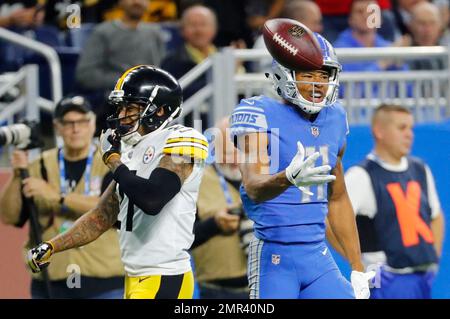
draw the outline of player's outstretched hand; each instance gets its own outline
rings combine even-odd
[[[105,131],[103,131],[100,137],[100,145],[102,156],[103,162],[108,165],[108,160],[110,159],[111,155],[116,154],[120,156],[121,149],[121,145],[120,138],[117,137],[112,129],[108,129]]]
[[[314,195],[304,187],[312,185],[319,185],[333,181],[337,178],[333,175],[328,174],[332,168],[328,165],[314,167],[315,161],[321,156],[317,151],[305,159],[305,151],[302,144],[299,140],[297,143],[298,151],[285,171],[287,179],[294,185],[300,188],[300,190],[310,195]]]
[[[51,255],[53,251],[53,245],[49,242],[44,242],[28,251],[27,256],[27,262],[29,266],[33,273],[37,273],[41,271],[49,265],[49,260]]]
[[[375,277],[376,273],[372,271],[365,273],[364,272],[352,271],[351,276],[351,284],[353,288],[356,300],[357,299],[369,299],[370,295],[369,282],[371,280]]]

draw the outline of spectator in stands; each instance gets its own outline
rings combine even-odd
[[[441,16],[442,31],[441,42],[440,40],[441,45],[448,46],[450,43],[450,31],[449,27],[450,17],[450,4],[448,0],[435,0],[433,3],[437,6]]]
[[[12,155],[11,164],[14,170],[13,178],[7,184],[0,198],[0,218],[6,224],[22,227],[29,218],[30,211],[25,199],[33,199],[36,206],[42,231],[42,240],[47,240],[68,229],[77,218],[96,206],[100,195],[107,187],[113,176],[107,176],[108,169],[103,163],[100,153],[93,142],[93,136],[95,129],[95,117],[86,100],[79,96],[65,98],[56,105],[54,127],[64,142],[63,148],[56,148],[43,152],[40,158],[29,164],[25,151],[15,150]],[[121,262],[117,231],[110,229],[95,242],[80,248],[62,253],[54,258],[48,269],[50,284],[50,296],[41,276],[33,276],[31,287],[32,298],[123,298],[123,267]],[[28,169],[31,177],[21,180],[19,169]],[[31,232],[30,239],[26,246],[31,247],[37,244],[32,242]],[[78,280],[74,280],[74,271],[81,275]]]
[[[285,5],[281,14],[281,17],[296,20],[302,23],[310,29],[311,31],[320,33],[323,31],[322,18],[321,14],[320,9],[316,3],[312,1],[306,0],[301,0],[297,1],[293,1],[289,2]],[[265,58],[260,60],[260,62],[256,69],[262,72],[267,72],[271,67],[272,62],[272,58]],[[253,48],[258,49],[265,49],[268,53],[264,42],[262,34],[256,40]]]
[[[94,29],[81,54],[76,70],[76,80],[79,87],[84,90],[96,91],[99,97],[94,105],[98,107],[94,110],[98,117],[97,123],[100,129],[104,128],[107,109],[104,103],[106,95],[114,86],[118,78],[128,69],[136,65],[147,64],[159,66],[165,54],[165,46],[158,26],[140,22],[148,4],[148,0],[120,0],[120,5],[125,13],[120,20],[102,23]]]
[[[393,44],[383,39],[377,32],[377,28],[373,26],[368,25],[367,20],[371,13],[367,10],[370,5],[377,5],[376,0],[360,0],[352,2],[348,23],[350,27],[341,33],[334,44],[335,48],[343,47],[350,48],[387,47]],[[376,72],[386,70],[402,70],[406,69],[406,65],[397,65],[387,60],[380,61],[362,61],[342,63],[343,72]],[[353,97],[365,97],[367,93],[362,82],[354,86]],[[375,97],[378,93],[378,86],[373,86],[373,94]],[[340,89],[341,94],[345,89],[342,85]],[[395,92],[390,89],[389,95],[395,94]]]
[[[441,38],[443,30],[443,25],[438,7],[435,4],[427,2],[420,2],[411,9],[411,19],[409,25],[409,29],[411,33],[411,36],[404,44],[415,46],[430,46],[441,45]],[[416,70],[441,70],[445,68],[445,62],[441,59],[419,59],[410,61],[410,68]]]
[[[239,194],[239,188],[241,181],[241,177],[238,165],[237,151],[229,137],[229,123],[227,117],[216,124],[217,133],[214,137],[214,145],[215,163],[206,167],[200,188],[197,206],[197,221],[194,227],[195,240],[193,246],[192,254],[194,258],[197,279],[199,286],[201,299],[248,299],[249,295],[246,273],[247,267],[247,259],[243,245],[248,245],[252,232],[253,223],[245,217]]]
[[[411,33],[408,27],[410,23],[411,19],[411,12],[413,7],[417,4],[423,2],[427,2],[427,0],[394,0],[393,3],[393,12],[397,29],[399,30],[402,35],[409,34]]]
[[[217,52],[217,47],[212,43],[217,33],[217,19],[215,13],[210,9],[202,5],[194,5],[187,8],[183,13],[181,19],[181,32],[184,42],[178,49],[168,55],[163,61],[161,67],[171,73],[178,79],[180,78],[211,55]],[[183,97],[185,101],[207,84],[207,76],[203,76],[187,87],[183,88]],[[230,44],[236,48],[244,48],[246,44],[242,41],[237,41]],[[200,108],[202,113],[202,119],[208,128],[208,126],[205,108]],[[242,70],[242,66],[238,65],[238,70]],[[189,116],[187,124],[191,125]]]
[[[413,115],[404,107],[396,105],[382,105],[376,109],[372,121],[372,132],[375,142],[375,146],[371,153],[357,166],[350,167],[345,176],[347,190],[355,212],[363,258],[366,268],[370,265],[381,265],[374,288],[371,292],[371,297],[376,299],[383,298],[391,299],[396,298],[408,299],[419,298],[431,298],[431,287],[437,268],[438,261],[441,254],[444,230],[444,220],[431,170],[422,160],[409,156],[413,140]]]
[[[184,44],[165,58],[161,64],[162,68],[172,74],[178,79],[180,78],[190,70],[209,56],[218,50],[212,43],[217,31],[217,22],[216,17],[213,11],[205,6],[196,5],[188,8],[183,12],[181,19],[181,33],[184,40]],[[203,78],[183,90],[184,100],[192,95],[205,85],[207,78]]]
[[[370,14],[367,9],[371,5],[375,5],[377,4],[375,0],[360,0],[352,2],[350,13],[348,19],[348,23],[349,27],[340,34],[334,44],[335,48],[343,47],[347,48],[378,47],[386,47],[391,45],[391,43],[382,38],[377,32],[377,28],[369,25],[367,22]],[[379,71],[388,67],[375,61],[371,62],[365,61],[359,61],[356,62],[347,63],[343,64],[343,71]]]
[[[319,6],[315,2],[308,0],[301,0],[299,1],[295,1],[287,2],[283,9],[281,16],[287,18],[296,20],[302,23],[309,28],[312,32],[323,33],[323,20],[321,12]]]
[[[217,30],[217,21],[214,12],[210,9],[201,5],[195,5],[186,9],[183,13],[181,19],[181,32],[184,42],[180,47],[166,57],[162,62],[161,67],[169,72],[179,79],[198,64],[211,55],[215,53],[217,49],[213,43]],[[207,80],[206,76],[202,76],[187,87],[183,88],[183,99],[187,99],[199,90],[206,85]],[[203,121],[207,121],[205,113],[206,111],[203,107],[202,111],[203,115]],[[192,125],[190,115],[187,119],[188,125]]]
[[[409,25],[409,29],[411,33],[412,41],[412,45],[417,46],[432,46],[439,45],[443,27],[443,23],[439,9],[435,4],[427,2],[421,2],[414,6],[411,11],[411,20]]]
[[[24,28],[34,28],[38,26],[42,25],[44,19],[45,13],[41,4],[39,0],[29,0],[15,1],[8,0],[0,2],[0,27],[9,28],[13,27]]]
[[[324,34],[328,40],[332,43],[337,39],[338,35],[348,27],[348,16],[351,9],[352,3],[359,0],[342,0],[338,1],[328,0],[314,0],[319,6],[324,17]],[[381,10],[381,19],[382,23],[379,31],[388,41],[393,41],[396,35],[395,21],[391,9],[391,0],[378,0],[377,2]],[[370,11],[374,13],[376,12]]]

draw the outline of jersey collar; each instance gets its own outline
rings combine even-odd
[[[402,157],[399,164],[395,165],[396,164],[391,164],[384,161],[375,154],[375,151],[371,151],[367,156],[367,159],[371,160],[379,164],[380,166],[389,171],[396,172],[403,172],[407,170],[408,168],[408,161],[406,156]]]

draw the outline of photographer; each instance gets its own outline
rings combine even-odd
[[[221,136],[216,136],[214,142],[216,160],[214,164],[207,166],[201,183],[197,205],[197,220],[194,227],[195,241],[191,248],[196,270],[196,278],[199,285],[201,299],[248,299],[249,294],[246,274],[247,268],[247,260],[245,249],[249,242],[248,236],[252,236],[252,229],[253,223],[245,217],[239,195],[239,188],[241,181],[241,177],[237,162],[237,153],[227,134],[228,124],[228,117],[219,122],[216,126],[220,130]]]
[[[93,137],[95,130],[95,116],[84,98],[76,96],[63,99],[56,107],[54,117],[55,131],[61,136],[64,143],[63,148],[56,148],[43,152],[40,158],[29,164],[26,152],[19,150],[14,151],[11,159],[14,175],[7,185],[0,199],[0,218],[6,224],[22,227],[29,218],[30,212],[26,209],[25,198],[32,198],[36,207],[39,223],[42,230],[42,240],[47,240],[68,229],[75,220],[97,204],[99,196],[112,180],[106,176],[108,169],[103,163],[101,156],[93,142]],[[40,276],[33,276],[31,287],[32,298],[123,298],[123,267],[121,262],[116,230],[111,229],[96,241],[83,247],[58,254],[48,268],[48,276],[50,280],[50,296],[47,290],[46,285]],[[30,177],[22,180],[20,176],[20,169],[28,169]],[[27,250],[32,244],[30,239],[26,246]]]

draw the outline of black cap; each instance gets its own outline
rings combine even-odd
[[[89,102],[82,96],[74,96],[70,97],[66,97],[64,98],[56,105],[54,113],[54,117],[57,119],[62,119],[67,112],[74,111],[79,112],[85,114],[91,111],[91,107]]]

